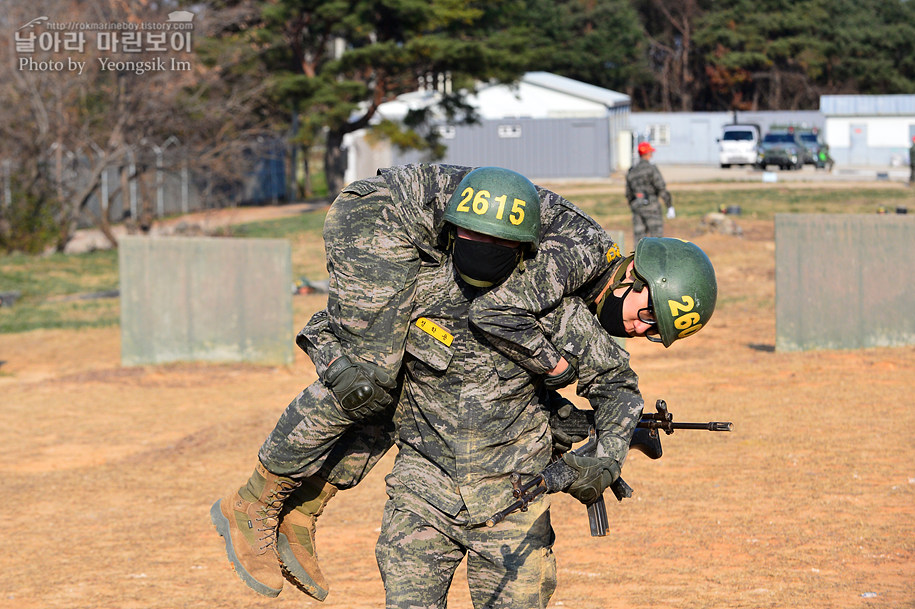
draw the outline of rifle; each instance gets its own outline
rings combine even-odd
[[[656,401],[656,413],[642,413],[630,443],[630,449],[638,450],[653,460],[661,458],[662,448],[657,430],[663,430],[668,436],[678,429],[718,431],[732,431],[732,422],[709,422],[705,423],[675,422],[664,400],[660,399]],[[552,410],[550,416],[550,429],[561,431],[575,443],[589,438],[589,433],[595,426],[594,411],[575,408],[567,410]],[[576,454],[585,454],[577,451]]]
[[[495,514],[486,521],[487,526],[493,527],[515,511],[526,511],[529,504],[543,493],[554,493],[567,489],[578,476],[576,471],[559,458],[551,463],[539,474],[524,484],[520,484],[520,475],[512,473],[511,480],[516,501],[503,510]],[[669,436],[677,429],[720,431],[732,431],[732,422],[675,423],[664,400],[659,399],[656,403],[656,413],[642,413],[630,443],[630,449],[637,449],[653,460],[663,456],[658,429],[664,430]],[[597,448],[597,441],[593,411],[572,408],[561,414],[554,412],[550,422],[551,428],[562,430],[566,435],[578,441],[588,438],[588,443],[573,451],[576,455],[591,456]],[[604,500],[602,496],[587,506],[591,536],[605,536],[609,527]],[[632,488],[620,477],[609,487],[619,502],[632,495]]]

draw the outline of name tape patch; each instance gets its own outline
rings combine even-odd
[[[440,342],[449,347],[453,341],[453,336],[434,322],[424,317],[422,317],[416,320],[416,326]]]
[[[612,263],[615,260],[622,257],[618,244],[614,243],[608,250],[606,255],[608,263]]]

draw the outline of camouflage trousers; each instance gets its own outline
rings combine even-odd
[[[633,230],[634,236],[633,249],[642,237],[663,237],[663,213],[661,205],[658,201],[654,201],[647,204],[639,205],[630,204],[633,216]]]
[[[376,420],[354,424],[347,418],[331,393],[320,381],[315,381],[290,403],[261,447],[258,456],[262,464],[273,473],[296,478],[318,474],[321,478],[342,489],[354,487],[394,444],[396,435],[391,415]]]
[[[455,570],[466,555],[468,582],[474,609],[545,608],[556,588],[556,562],[552,550],[554,535],[550,522],[549,498],[545,496],[534,502],[526,512],[517,512],[491,529],[482,524],[469,527],[465,508],[453,517],[441,512],[411,492],[392,474],[386,478],[389,499],[385,507],[380,535],[376,547],[376,556],[386,591],[386,608],[391,609],[409,607],[413,609],[445,608],[449,590]]]
[[[418,252],[401,227],[386,184],[381,177],[370,180],[377,189],[364,196],[345,191],[335,200],[325,220],[324,236],[330,282],[327,307],[329,327],[348,356],[381,365],[393,376],[399,372],[415,293],[415,279],[420,264]],[[394,429],[390,419],[353,425],[345,415],[331,392],[318,380],[301,392],[288,406],[259,451],[259,459],[272,473],[294,477],[309,476],[317,473],[340,488],[347,488],[356,484],[394,443]],[[328,362],[315,362],[320,376]]]
[[[393,376],[399,371],[410,318],[420,262],[418,250],[408,238],[391,200],[391,194],[383,178],[377,177],[370,180],[379,189],[362,197],[346,191],[336,199],[327,215],[323,231],[329,278],[329,288],[327,308],[330,329],[340,342],[345,354],[382,366]]]

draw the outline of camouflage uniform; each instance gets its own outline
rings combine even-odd
[[[331,277],[327,309],[312,320],[333,340],[317,341],[309,352],[322,379],[331,361],[341,355],[381,366],[391,373],[399,371],[419,275],[429,270],[446,268],[454,284],[454,275],[443,217],[448,200],[469,168],[421,165],[379,171],[379,176],[349,185],[334,203],[325,224],[328,269]],[[296,396],[260,449],[258,468],[243,488],[211,507],[211,518],[226,541],[226,552],[243,581],[259,593],[274,597],[282,586],[281,576],[264,552],[273,542],[289,576],[318,600],[327,596],[327,585],[314,554],[314,522],[337,489],[355,485],[394,442],[394,427],[390,417],[351,425],[354,419],[320,380]],[[550,251],[567,253],[561,261],[541,254],[520,265],[514,274],[524,277],[492,290],[519,289],[519,293],[544,292],[543,298],[521,303],[505,294],[502,299],[521,312],[509,308],[481,318],[480,326],[495,322],[498,330],[509,330],[505,338],[496,337],[500,346],[531,371],[516,367],[529,385],[531,376],[553,369],[562,356],[543,336],[537,323],[514,326],[523,316],[533,320],[543,306],[551,306],[566,293],[578,292],[590,303],[620,252],[599,225],[553,193],[541,190],[541,243]],[[504,585],[505,579],[527,582],[531,575],[549,573],[536,587],[537,604],[530,596],[531,607],[545,604],[553,590],[550,548],[552,533],[547,519],[525,512],[516,531],[506,528],[494,535],[470,534],[465,543],[485,562],[475,570],[477,587],[489,585],[496,593],[492,604],[514,604],[531,586]],[[275,496],[280,484],[307,489],[292,498],[280,518],[266,519],[262,547],[253,546],[240,519],[251,513],[266,514],[277,506],[247,488],[268,488]],[[618,434],[606,433],[607,450],[620,447],[622,460],[631,432],[622,421]],[[433,514],[439,508],[414,493],[397,491],[396,476],[391,478],[392,497],[402,497],[405,504],[428,505]],[[491,396],[519,400],[525,397],[503,392],[503,381],[489,373]],[[409,570],[391,576],[389,589],[405,591],[419,588],[395,579]],[[446,515],[454,526],[469,530],[461,510]],[[594,316],[581,305],[582,315],[604,339],[609,340],[597,326]],[[550,447],[544,415],[538,446]],[[463,328],[470,328],[468,298],[462,313]],[[302,346],[308,346],[308,327],[296,340]],[[407,526],[402,519],[389,526],[388,532]],[[426,518],[419,507],[408,518]],[[474,325],[473,336],[482,340],[483,332]],[[626,404],[642,406],[637,395]],[[521,414],[530,416],[530,398]],[[465,423],[471,426],[478,424],[472,416]],[[223,509],[231,502],[235,514]],[[532,453],[538,467],[543,459]],[[537,509],[545,513],[546,501]],[[452,551],[439,548],[441,556]],[[587,345],[588,338],[574,344]],[[526,560],[533,551],[537,559]]]
[[[440,265],[423,267],[416,278],[415,306],[408,324],[403,390],[396,416],[399,453],[387,482],[389,496],[376,553],[386,588],[388,607],[444,607],[454,570],[467,553],[471,593],[476,607],[545,607],[555,587],[555,562],[551,550],[553,539],[546,497],[491,529],[481,523],[514,501],[509,475],[518,471],[526,479],[546,467],[553,449],[546,410],[538,394],[535,376],[490,346],[469,320],[470,305],[481,292],[459,281],[448,257]],[[588,398],[595,409],[600,440],[599,456],[610,456],[622,462],[642,406],[636,376],[628,366],[628,355],[599,326],[594,316],[580,299],[570,297],[541,319],[541,329],[566,357],[577,361],[580,369],[579,394]],[[318,314],[311,325],[310,336],[328,334],[326,316]],[[365,467],[360,455],[331,465],[345,470],[346,463],[356,463],[356,473]]]
[[[406,318],[412,299],[416,272],[421,264],[439,264],[444,254],[444,244],[439,242],[444,227],[443,216],[450,195],[471,167],[418,164],[379,170],[379,176],[350,184],[335,201],[325,223],[324,234],[330,280],[327,316],[333,332],[340,340],[342,351],[331,345],[317,354],[315,365],[321,375],[329,362],[343,353],[384,366],[390,374],[396,374],[402,354]],[[470,317],[475,325],[493,339],[498,348],[532,372],[540,374],[550,371],[559,362],[559,355],[539,329],[534,317],[556,305],[564,295],[577,293],[588,299],[619,254],[618,248],[602,227],[567,200],[545,189],[538,189],[541,196],[541,223],[543,227],[538,256],[525,262],[525,267],[475,305]]]
[[[382,366],[392,375],[399,370],[406,330],[406,320],[412,305],[416,274],[422,262],[438,264],[443,254],[436,248],[438,237],[434,224],[443,214],[448,198],[469,168],[462,167],[416,165],[379,171],[378,176],[349,184],[334,202],[325,220],[324,237],[330,283],[327,310],[331,329],[340,341],[340,351],[326,350],[315,362],[320,375],[330,361],[343,354]]]
[[[330,208],[324,229],[330,284],[327,311],[321,314],[335,340],[319,339],[321,325],[306,327],[296,338],[298,345],[308,351],[320,376],[332,360],[343,354],[383,366],[393,375],[399,370],[415,289],[416,274],[423,268],[440,265],[447,254],[441,238],[444,212],[452,192],[470,167],[422,164],[380,170],[378,176],[348,185]],[[545,374],[559,362],[560,354],[543,334],[535,316],[555,306],[565,294],[577,293],[590,303],[602,284],[600,280],[620,257],[619,250],[600,225],[562,197],[540,188],[542,236],[538,254],[524,263],[524,267],[473,305],[471,320],[504,353],[535,374]],[[336,442],[345,432],[349,439],[336,453],[350,454],[361,445],[368,469],[390,445],[391,425],[382,422],[346,432],[352,423],[320,380],[295,397],[260,450],[259,459],[271,472],[298,477],[312,475],[324,465]],[[359,481],[346,467],[339,478],[325,478],[343,489]],[[336,457],[324,468],[333,467]]]
[[[642,237],[663,237],[663,219],[664,213],[659,199],[663,201],[667,208],[671,208],[672,202],[671,195],[666,188],[666,184],[657,167],[646,159],[641,159],[638,163],[629,169],[626,179],[626,197],[633,215],[634,247]]]
[[[370,233],[369,243],[384,243],[391,225],[365,223],[361,229],[350,220],[369,217],[372,204],[383,210],[393,200],[425,201],[425,208],[401,204],[400,215],[414,214],[408,230],[417,246],[417,271],[408,289],[386,294],[407,294],[416,307],[395,329],[407,348],[404,393],[397,415],[400,451],[388,484],[390,497],[377,554],[389,594],[389,606],[442,606],[454,568],[470,548],[472,595],[477,606],[545,606],[554,587],[555,572],[547,498],[489,530],[479,523],[513,500],[508,476],[515,471],[531,476],[546,465],[552,450],[547,415],[534,389],[535,375],[549,370],[562,355],[579,364],[579,393],[591,399],[599,413],[603,454],[622,460],[642,404],[626,353],[602,330],[581,300],[567,300],[540,321],[521,328],[538,336],[515,347],[511,332],[499,341],[512,357],[536,371],[528,371],[487,345],[485,335],[470,321],[472,296],[474,311],[485,298],[505,305],[484,319],[510,332],[527,310],[554,307],[566,292],[579,291],[590,302],[620,252],[595,222],[553,193],[542,190],[544,235],[539,253],[503,285],[483,293],[458,281],[444,244],[437,241],[448,196],[464,171],[447,179],[453,168],[408,168],[426,179],[411,179],[406,167],[389,174],[349,187],[329,222],[329,268],[336,273],[365,245],[359,238]],[[324,386],[317,381],[291,403],[260,451],[261,461],[272,471],[309,475],[323,465],[319,475],[341,489],[356,484],[394,442],[395,430],[390,420],[358,424],[352,427]],[[334,356],[351,351],[374,322],[363,312],[377,303],[363,295],[375,286],[351,276],[331,283],[337,293],[296,338],[322,372]],[[438,324],[455,338],[450,348],[415,325],[421,316]],[[361,301],[348,329],[337,319],[351,289]],[[368,278],[384,259],[364,259],[350,267]],[[398,180],[416,188],[407,195],[391,193]],[[386,337],[383,341],[368,339],[383,346],[396,342]],[[358,355],[370,357],[364,342]],[[335,231],[351,231],[341,238]]]
[[[474,300],[470,312],[471,323],[486,334],[489,341],[504,354],[530,371],[540,374],[549,372],[559,360],[556,349],[544,335],[534,315],[553,309],[566,295],[577,294],[586,302],[592,302],[604,284],[602,280],[622,257],[619,248],[599,224],[561,196],[544,189],[538,189],[541,195],[543,236],[536,257],[525,262],[524,272],[516,272],[496,288]]]

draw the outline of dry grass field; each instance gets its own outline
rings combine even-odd
[[[915,608],[915,410],[909,401],[915,382],[915,347],[853,351],[784,353],[775,351],[773,222],[742,219],[743,237],[695,233],[691,218],[669,222],[669,234],[691,238],[708,252],[718,271],[721,301],[712,323],[698,335],[667,350],[646,341],[627,341],[647,404],[664,397],[678,421],[729,420],[735,424],[732,434],[682,431],[663,439],[665,456],[657,462],[632,454],[622,473],[636,493],[629,501],[607,503],[612,532],[605,538],[590,538],[584,508],[566,495],[552,496],[560,583],[550,606],[583,609],[813,608]],[[0,539],[0,607],[9,609],[311,607],[358,609],[383,607],[383,590],[373,555],[384,501],[383,478],[394,457],[389,454],[360,487],[337,495],[319,522],[318,548],[332,587],[328,600],[318,604],[289,585],[277,599],[265,599],[248,590],[233,572],[207,513],[213,501],[244,482],[255,464],[256,451],[287,403],[316,376],[304,353],[289,367],[195,364],[121,368],[119,329],[111,327],[86,330],[40,330],[0,336],[0,478],[5,499]],[[325,303],[321,295],[296,296],[296,324],[302,324]],[[451,589],[450,608],[471,607],[462,566]]]

